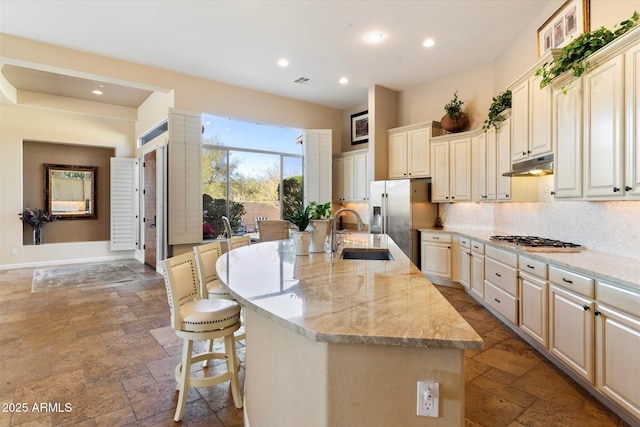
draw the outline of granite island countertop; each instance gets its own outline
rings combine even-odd
[[[309,339],[321,342],[433,348],[483,349],[483,340],[388,236],[353,233],[345,238],[343,247],[388,248],[394,259],[389,261],[369,260],[345,260],[323,253],[313,253],[306,256],[295,256],[293,240],[286,240],[260,243],[236,249],[220,256],[217,263],[218,276],[236,299],[248,308]]]
[[[514,252],[549,264],[557,267],[571,270],[577,273],[586,275],[595,279],[604,281],[610,284],[622,286],[636,291],[640,290],[640,259],[608,254],[592,250],[588,248],[579,252],[531,252],[520,246],[492,240],[489,238],[494,235],[504,235],[515,234],[493,230],[484,230],[465,228],[453,228],[447,227],[438,229],[432,228],[418,230],[421,231],[454,234],[478,240],[488,244]],[[638,254],[640,257],[640,245],[638,245]]]

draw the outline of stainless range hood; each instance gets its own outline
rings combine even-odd
[[[553,173],[553,154],[549,154],[547,155],[535,158],[512,164],[512,170],[501,175],[505,176],[526,176],[530,177],[547,175]]]

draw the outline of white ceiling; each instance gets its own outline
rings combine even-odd
[[[0,32],[96,54],[209,79],[341,109],[367,101],[367,88],[375,84],[397,90],[404,90],[468,69],[494,61],[520,32],[549,4],[551,0],[438,0],[404,1],[290,0],[286,1],[150,0],[110,1],[101,0],[69,1],[51,0],[0,0]],[[17,88],[54,94],[75,82],[54,76],[38,75],[41,84],[50,79],[50,87],[35,86],[34,79],[11,70],[6,73],[2,71]],[[386,37],[376,45],[365,43],[363,38],[369,31],[381,31]],[[421,46],[427,36],[436,40],[435,47],[428,49]],[[275,62],[285,56],[290,62],[289,68],[280,68]],[[300,77],[311,79],[303,85],[292,82]],[[337,80],[345,75],[349,80],[348,85],[340,85]]]

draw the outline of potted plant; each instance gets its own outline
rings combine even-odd
[[[308,255],[311,237],[311,232],[306,230],[309,224],[310,218],[310,207],[308,206],[305,208],[299,207],[286,219],[297,227],[298,231],[294,232],[293,236],[295,251],[296,255]]]
[[[331,202],[327,202],[323,204],[313,201],[311,201],[308,206],[310,217],[310,223],[307,230],[311,232],[311,242],[309,251],[313,253],[324,252],[324,245],[328,233],[329,219],[331,212]]]
[[[539,88],[543,88],[549,84],[555,79],[567,71],[571,70],[574,78],[579,78],[588,69],[589,65],[587,58],[592,54],[624,34],[634,27],[637,23],[639,19],[638,13],[634,11],[630,19],[621,22],[619,28],[612,32],[604,27],[601,27],[593,31],[584,33],[562,48],[560,56],[549,62],[544,63],[540,68],[536,70],[536,76],[542,76]],[[561,91],[565,92],[564,86]]]
[[[506,90],[497,96],[493,98],[492,103],[490,106],[487,120],[485,120],[482,128],[486,131],[492,126],[497,129],[498,123],[504,120],[504,116],[502,113],[511,107],[512,103],[512,94],[511,90]]]
[[[42,245],[42,228],[46,223],[55,221],[58,217],[49,214],[40,209],[26,208],[24,211],[18,214],[23,222],[33,227],[33,245]]]
[[[464,102],[459,99],[456,91],[454,94],[454,98],[444,106],[446,113],[441,120],[441,125],[444,130],[453,133],[462,131],[468,123],[468,116],[462,109]]]

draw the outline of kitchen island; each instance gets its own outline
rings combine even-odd
[[[323,253],[295,256],[292,241],[267,242],[236,249],[221,256],[216,264],[220,280],[228,286],[232,295],[245,307],[246,345],[245,422],[247,426],[413,426],[462,426],[464,422],[464,349],[483,349],[482,339],[410,261],[391,239],[384,235],[353,234],[346,239],[343,247],[388,248],[394,260],[345,260]],[[417,381],[440,383],[439,418],[430,418],[416,415]]]

